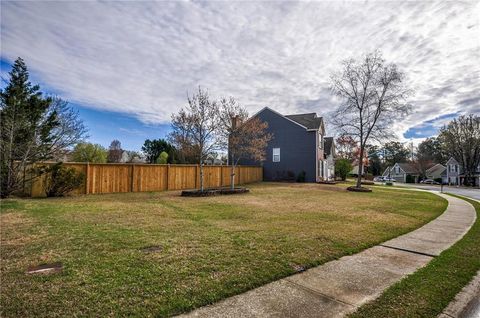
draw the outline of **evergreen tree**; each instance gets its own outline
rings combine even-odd
[[[1,182],[0,193],[1,197],[6,197],[15,191],[20,190],[25,180],[25,172],[29,164],[39,161],[52,159],[57,152],[63,148],[73,145],[85,135],[85,129],[75,113],[59,99],[43,96],[38,85],[33,85],[29,80],[29,74],[24,61],[18,57],[9,73],[9,81],[6,87],[0,91],[0,156]]]
[[[166,152],[169,156],[168,163],[174,163],[175,154],[174,156],[175,148],[169,142],[163,139],[152,139],[154,140],[147,139],[144,143],[141,150],[146,155],[147,163],[155,163],[159,157],[162,152]]]

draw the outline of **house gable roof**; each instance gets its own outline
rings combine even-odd
[[[261,113],[265,111],[269,111],[283,118],[284,118],[289,121],[305,129],[309,129],[308,128],[293,120],[283,115],[272,109],[268,107],[265,107],[263,108],[252,116],[250,117],[252,118],[257,116]]]
[[[317,113],[308,113],[304,114],[298,114],[286,115],[284,116],[302,125],[303,126],[307,127],[307,129],[313,129],[317,130],[320,129],[323,123],[323,118],[321,117],[317,117]]]
[[[397,163],[394,165],[398,165],[405,173],[410,174],[415,174],[419,172],[417,170],[412,164],[408,163]]]
[[[459,164],[457,160],[453,157],[450,157],[446,164],[447,165],[452,164],[457,165]]]
[[[441,164],[436,164],[425,171],[429,174],[435,174],[439,173],[441,174],[445,169],[446,171],[446,167]]]
[[[265,111],[269,111],[288,120],[293,123],[307,130],[316,130],[320,129],[324,130],[323,119],[322,117],[317,117],[316,113],[301,114],[291,115],[283,115],[276,111],[268,107],[265,107],[259,111],[251,117],[254,117],[261,113]]]

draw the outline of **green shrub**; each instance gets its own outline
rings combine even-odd
[[[352,169],[352,166],[349,160],[345,159],[340,159],[335,162],[335,175],[340,178],[341,178],[342,181],[345,181],[348,175]]]
[[[391,182],[386,182],[385,184],[388,186],[393,186],[393,183]]]
[[[167,154],[169,153],[167,153],[163,151],[164,152],[161,152],[159,156],[156,160],[156,163],[159,164],[167,164],[169,155]]]
[[[44,185],[44,189],[47,197],[54,197],[63,196],[76,188],[80,187],[85,181],[85,175],[81,172],[79,172],[73,168],[64,167],[62,163],[58,163],[53,165],[46,170],[46,175]]]
[[[306,171],[305,173],[305,171],[301,171],[298,175],[296,181],[299,182],[305,182]]]

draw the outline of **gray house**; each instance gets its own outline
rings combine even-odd
[[[447,162],[441,176],[444,183],[451,185],[465,185],[465,172],[462,166],[455,158],[451,157]],[[476,170],[473,174],[473,178],[474,186],[480,187],[480,164]]]
[[[446,168],[444,165],[440,164],[435,164],[435,165],[426,170],[426,171],[425,175],[427,179],[431,179],[439,181],[441,180],[442,183],[445,184],[447,183],[447,179],[445,174]]]
[[[446,181],[445,183],[449,184],[450,185],[459,185],[461,184],[460,179],[461,172],[460,165],[456,159],[452,157],[447,161],[446,165],[446,169],[443,171],[442,175],[442,179]]]
[[[324,140],[324,151],[327,168],[326,172],[326,176],[327,180],[329,180],[334,179],[335,173],[335,164],[334,160],[335,156],[335,149],[334,138],[332,137],[325,137]]]
[[[395,165],[391,167],[390,166],[385,169],[383,176],[387,176],[394,179],[398,182],[402,182],[406,183],[408,181],[415,183],[419,182],[420,173],[413,164],[409,163],[395,163]]]
[[[266,160],[261,163],[263,167],[264,180],[269,181],[279,181],[284,180],[295,181],[300,176],[304,174],[306,182],[315,182],[327,180],[333,177],[333,168],[327,164],[333,165],[333,156],[329,162],[325,154],[325,132],[324,123],[322,117],[317,117],[316,113],[312,113],[288,115],[283,115],[267,107],[266,107],[253,116],[268,124],[267,132],[273,135],[273,139],[268,142]],[[251,160],[240,160],[239,164],[260,164]],[[329,152],[332,152],[333,140],[331,140]]]

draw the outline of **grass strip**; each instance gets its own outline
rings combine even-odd
[[[389,288],[376,300],[361,307],[348,317],[366,317],[370,318],[379,317],[437,317],[448,305],[461,290],[465,286],[470,282],[480,268],[480,203],[457,195],[450,195],[464,200],[472,204],[476,208],[477,219],[467,234],[459,241],[436,257],[426,266],[406,277]]]

